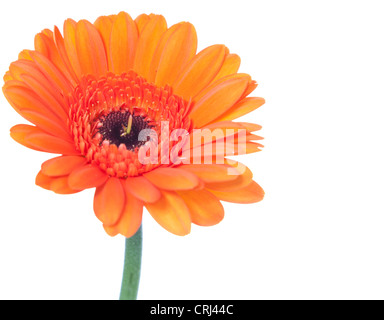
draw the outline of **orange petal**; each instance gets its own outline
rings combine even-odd
[[[152,216],[160,225],[173,234],[181,236],[189,234],[191,229],[191,217],[188,208],[180,196],[173,192],[162,191],[162,196],[159,201],[151,204],[147,203],[145,205],[148,211]]]
[[[207,183],[231,181],[237,178],[237,176],[228,174],[228,165],[210,164],[191,164],[189,165],[184,165],[180,167],[184,170],[188,171],[194,174],[202,180]]]
[[[42,173],[48,176],[58,176],[69,175],[73,171],[79,167],[84,166],[87,162],[85,158],[81,156],[59,156],[46,161],[42,165],[42,170],[41,168]]]
[[[226,143],[224,144],[220,142],[216,142],[212,144],[212,147],[208,149],[211,151],[212,149],[212,155],[217,156],[215,157],[222,156],[231,156],[249,154],[261,151],[262,145],[258,143],[253,142],[239,143],[238,142],[235,137],[234,143]]]
[[[56,45],[59,54],[68,73],[68,77],[74,87],[79,82],[78,78],[74,70],[68,57],[67,51],[66,51],[64,39],[58,28],[55,25],[54,30],[54,41]]]
[[[44,175],[41,170],[37,175],[35,181],[36,185],[37,185],[45,189],[53,191],[56,193],[61,194],[71,194],[76,193],[79,191],[71,189],[68,185],[68,176],[55,177],[51,177]]]
[[[198,95],[202,97],[198,99],[190,114],[190,117],[196,127],[201,127],[215,119],[233,106],[243,94],[248,85],[250,77],[247,75],[230,77],[222,81],[217,82]]]
[[[136,17],[134,21],[135,21],[138,31],[138,32],[140,36],[144,28],[150,20],[152,18],[148,15],[146,14],[142,14],[137,17]]]
[[[209,129],[213,130],[216,129],[220,129],[224,131],[228,129],[245,129],[245,127],[240,123],[239,122],[225,121],[215,122],[217,121],[214,122],[204,126],[202,129]]]
[[[228,54],[225,59],[220,70],[213,81],[223,78],[229,75],[237,73],[239,69],[241,61],[239,56],[235,54]]]
[[[52,31],[48,30],[44,30],[43,32],[39,33],[35,36],[34,42],[36,51],[40,52],[52,61],[56,66],[58,68],[62,71],[63,63],[60,56],[58,52],[55,44],[53,40],[53,35]]]
[[[103,227],[106,232],[109,236],[114,237],[119,234],[118,229],[113,226],[109,226],[103,225]]]
[[[35,36],[35,45],[36,51],[40,52],[50,60],[63,74],[67,79],[71,80],[73,86],[77,83],[73,80],[70,72],[62,58],[62,55],[60,54],[55,42],[53,31],[46,29],[40,33]],[[56,27],[56,36],[59,36],[60,33]]]
[[[36,79],[40,79],[45,77],[44,76],[40,71],[37,66],[33,61],[25,60],[18,60],[16,61],[11,63],[10,66],[9,70],[11,75],[14,79],[14,80],[18,80],[22,81],[21,75],[28,74],[32,76]]]
[[[134,196],[142,201],[146,203],[152,203],[157,201],[160,199],[161,195],[160,191],[150,182],[145,178],[141,176],[136,177],[129,177],[126,179],[125,188]]]
[[[195,29],[193,25],[189,23],[181,23],[179,28],[177,28],[173,34],[169,38],[162,52],[157,71],[155,82],[157,86],[173,85],[180,72],[193,57],[196,53],[197,45],[197,37]]]
[[[34,44],[35,50],[43,54],[47,57],[49,57],[49,52],[48,43],[47,43],[49,40],[46,35],[42,33],[37,33],[34,39]]]
[[[40,170],[35,179],[35,183],[36,185],[41,187],[47,190],[51,190],[50,187],[51,184],[54,179],[53,177],[50,177],[43,174]]]
[[[7,71],[4,76],[3,79],[5,83],[9,81],[14,80],[10,72],[11,71]]]
[[[97,29],[99,32],[103,42],[105,51],[106,51],[106,55],[108,64],[108,68],[110,71],[111,67],[111,56],[110,45],[111,33],[113,24],[113,20],[111,17],[107,16],[101,16],[96,20],[94,24]]]
[[[50,190],[58,194],[72,194],[77,193],[80,191],[71,189],[68,183],[68,176],[63,176],[65,177],[55,177],[51,183],[50,186]]]
[[[240,124],[249,132],[257,131],[261,129],[263,127],[257,124],[244,122],[236,122]]]
[[[13,77],[12,79],[3,84],[2,90],[5,94],[8,89],[8,88],[13,87],[19,88],[23,90],[30,90],[27,85],[23,82],[19,80],[15,80]]]
[[[10,129],[10,136],[17,142],[27,147],[38,151],[42,151],[40,148],[33,146],[26,141],[26,137],[32,134],[37,133],[44,133],[42,130],[34,126],[29,125],[19,124],[20,125],[16,125]]]
[[[263,147],[264,146],[258,143],[252,142],[247,142],[246,145],[246,154],[249,154],[261,151],[261,149],[259,149]]]
[[[123,211],[125,203],[125,193],[121,183],[119,179],[115,178],[109,178],[104,185],[96,188],[94,199],[94,211],[96,216],[104,225],[109,226],[116,224],[120,217]]]
[[[52,153],[62,154],[69,155],[78,155],[79,153],[75,148],[73,144],[57,137],[55,137],[45,133],[32,133],[25,136],[25,140],[28,144],[37,149],[41,151]]]
[[[236,143],[235,139],[238,135],[240,133],[248,134],[247,127],[246,127],[240,123],[227,121],[223,122],[214,122],[204,127],[199,130],[193,130],[193,131],[189,138],[190,145],[185,146],[185,150],[191,149],[191,148],[195,149],[204,148],[204,146],[211,145],[216,141],[225,144],[226,142],[231,143]],[[229,140],[230,137],[233,140]]]
[[[69,178],[69,183],[70,187],[74,189],[81,190],[89,188],[98,187],[105,183],[108,178],[105,172],[101,171],[99,168],[92,165],[85,165],[87,166],[82,166],[75,170],[70,173]]]
[[[52,121],[54,121],[59,124],[65,123],[68,116],[64,113],[64,109],[60,108],[53,110],[34,92],[28,88],[20,86],[11,85],[11,82],[7,82],[3,89],[4,94],[7,99],[13,108],[19,113],[23,110],[35,111],[37,113],[44,115],[48,115]]]
[[[47,190],[51,190],[51,185],[54,180],[55,182],[55,177],[50,177],[43,174],[40,170],[35,179],[35,184]]]
[[[117,16],[112,27],[110,44],[111,56],[111,68],[113,72],[119,74],[119,73],[128,72],[133,66],[136,49],[138,38],[138,31],[135,23],[132,19],[128,14],[124,12],[120,12]]]
[[[30,50],[23,50],[19,53],[18,58],[20,60],[31,60],[32,62],[32,59],[30,55]]]
[[[64,23],[64,43],[65,49],[67,53],[68,58],[73,70],[75,73],[78,79],[80,79],[82,75],[82,71],[80,63],[78,57],[76,45],[76,28],[77,24],[74,20],[70,19],[67,19]]]
[[[187,171],[182,170],[177,168],[171,168],[166,167],[162,168],[158,168],[154,170],[144,174],[145,179],[146,178],[156,186],[162,189],[167,190],[188,190],[197,187],[199,183],[199,179],[193,174]]]
[[[178,193],[182,198],[189,209],[192,221],[194,223],[201,226],[211,226],[216,224],[220,222],[224,217],[224,209],[222,205],[218,199],[214,195],[208,191],[203,189],[201,190],[179,191]]]
[[[217,121],[223,121],[232,120],[240,117],[258,108],[263,105],[266,101],[262,98],[256,97],[249,97],[240,101],[216,119],[214,120]]]
[[[68,111],[69,107],[66,103],[62,95],[56,90],[52,86],[46,79],[45,77],[34,78],[34,77],[28,74],[24,74],[20,76],[20,77],[23,82],[28,85],[29,88],[35,92],[44,103],[48,106],[50,110],[66,123],[68,116]]]
[[[65,94],[72,92],[74,88],[70,82],[61,72],[49,59],[39,52],[34,51],[31,52],[31,56],[36,64],[38,68],[45,76],[51,82]]]
[[[148,77],[147,80],[150,82],[154,82],[156,78],[156,76],[160,61],[162,57],[164,49],[168,42],[168,41],[173,35],[181,26],[180,22],[179,24],[172,25],[166,32],[164,32],[158,44],[151,60]]]
[[[264,138],[260,136],[253,134],[247,134],[246,136],[246,140],[248,141],[259,140],[263,140]]]
[[[165,18],[159,15],[156,15],[148,21],[141,33],[138,41],[134,65],[134,71],[138,73],[141,77],[147,78],[149,74],[151,62],[155,51],[162,36],[167,29],[167,24]]]
[[[104,226],[104,228],[108,234],[112,235],[121,234],[125,237],[128,238],[134,235],[137,231],[142,223],[143,203],[135,197],[129,192],[126,192],[125,195],[126,196],[125,205],[121,216],[119,220],[116,225],[110,226]]]
[[[238,137],[238,134],[244,130],[247,136],[251,134],[249,133],[253,131],[260,130],[261,126],[255,124],[242,122],[225,121],[221,121],[219,122],[213,122],[203,127],[202,130],[207,129],[211,130],[213,134],[214,133],[216,129],[220,129],[225,137],[225,138],[232,137]]]
[[[260,147],[262,147],[262,145],[258,143],[241,141],[241,143],[237,141],[237,138],[235,137],[232,142],[224,141],[221,139],[214,141],[210,143],[204,143],[204,145],[198,145],[193,147],[192,149],[188,150],[188,156],[193,164],[210,163],[215,163],[222,164],[223,158],[226,156],[232,156],[237,155],[248,154],[256,152],[261,151]]]
[[[103,42],[98,31],[95,26],[86,20],[82,20],[77,23],[76,34],[76,44],[78,59],[79,60],[83,75],[89,74],[99,76],[104,76],[107,72],[108,68],[106,55]]]
[[[69,142],[73,141],[72,140],[72,139],[67,130],[66,130],[51,118],[44,115],[35,111],[27,110],[21,110],[21,113],[25,119],[26,119],[48,133],[52,135],[60,138]]]
[[[173,87],[174,93],[181,96],[186,100],[194,96],[209,84],[213,79],[222,66],[224,60],[226,49],[225,45],[214,45],[203,50],[192,59],[180,74]]]
[[[243,203],[245,204],[250,203],[254,203],[262,200],[264,196],[264,191],[256,182],[252,181],[249,185],[244,188],[233,191],[224,191],[208,190],[219,199],[223,201],[231,202],[236,203]]]
[[[233,175],[234,179],[230,181],[222,182],[207,183],[206,188],[219,191],[231,191],[241,189],[247,186],[252,182],[253,174],[251,170],[245,166],[235,161],[231,161],[234,170],[231,171]],[[242,173],[237,176],[233,174],[236,173],[236,167],[237,165],[242,167],[243,171]]]
[[[245,98],[256,89],[258,85],[256,81],[252,80],[248,83],[248,86],[244,93],[243,94],[243,95],[239,101]]]

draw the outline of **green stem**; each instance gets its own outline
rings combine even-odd
[[[135,235],[125,240],[125,253],[123,273],[120,296],[120,300],[136,300],[139,285],[141,265],[142,245],[142,225],[139,229]]]

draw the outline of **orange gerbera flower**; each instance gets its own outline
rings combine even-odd
[[[35,37],[35,50],[23,50],[5,75],[4,94],[14,109],[33,125],[20,124],[11,128],[11,137],[28,148],[61,155],[43,163],[36,179],[37,185],[60,194],[72,194],[88,188],[96,188],[94,199],[94,210],[109,235],[121,234],[131,238],[141,225],[144,205],[159,224],[174,234],[185,235],[190,232],[191,223],[204,226],[215,225],[223,219],[224,211],[221,202],[252,203],[262,200],[264,192],[252,178],[251,171],[232,160],[223,159],[228,155],[239,154],[241,143],[248,153],[259,151],[261,145],[253,141],[261,138],[251,133],[261,128],[256,124],[231,121],[263,105],[265,99],[248,96],[257,86],[248,74],[237,73],[241,59],[222,45],[214,45],[197,53],[197,36],[192,24],[184,22],[168,27],[162,15],[141,15],[134,20],[124,11],[117,15],[100,17],[95,22],[66,20],[62,34],[56,26],[53,31],[45,29]],[[196,138],[196,129],[220,130],[223,135],[189,145],[184,138]],[[217,148],[221,141],[232,148]],[[191,152],[204,147],[204,153]],[[204,162],[208,153],[212,162]],[[171,136],[163,137],[164,132],[169,132]],[[180,139],[172,139],[174,132]],[[142,132],[149,133],[143,140]],[[190,151],[186,156],[181,151]],[[239,135],[244,132],[243,140]]]

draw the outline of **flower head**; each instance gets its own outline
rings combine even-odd
[[[184,22],[168,27],[164,17],[157,15],[141,15],[134,20],[124,11],[117,15],[100,17],[95,22],[66,20],[62,34],[56,26],[53,31],[45,30],[35,36],[35,50],[23,50],[5,75],[3,92],[14,109],[33,125],[19,124],[10,129],[12,138],[26,147],[60,155],[43,163],[36,179],[37,185],[60,194],[72,194],[88,188],[96,188],[94,199],[94,210],[109,235],[133,236],[141,224],[144,205],[158,223],[170,232],[179,235],[189,234],[191,223],[204,226],[217,224],[225,216],[221,201],[248,203],[260,201],[265,193],[252,178],[252,172],[247,168],[226,156],[259,151],[262,146],[256,141],[262,138],[251,133],[261,128],[256,124],[231,121],[263,105],[265,99],[247,96],[258,86],[249,75],[238,73],[240,58],[222,45],[213,45],[197,53],[197,36],[192,24]]]

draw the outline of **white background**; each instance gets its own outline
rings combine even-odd
[[[199,51],[210,44],[223,43],[242,58],[241,72],[249,73],[260,85],[252,95],[265,97],[267,104],[242,120],[263,124],[264,151],[241,159],[254,171],[255,180],[264,187],[266,194],[264,201],[251,205],[225,204],[226,217],[219,225],[208,228],[193,226],[191,235],[179,237],[166,232],[145,212],[144,219],[144,244],[142,276],[139,299],[384,299],[384,186],[384,128],[384,23],[382,1],[223,1],[34,1],[2,1],[0,11],[0,73],[4,74],[21,49],[33,47],[33,37],[40,30],[62,24],[66,18],[95,20],[98,16],[126,11],[134,17],[142,13],[163,13],[170,25],[182,21],[190,21],[195,25],[199,38]],[[117,299],[119,294],[123,260],[124,238],[107,236],[92,210],[93,191],[89,190],[75,195],[61,196],[34,186],[34,179],[41,163],[52,156],[22,147],[9,138],[9,128],[18,123],[26,123],[9,105],[1,94],[0,101],[1,188],[0,231],[0,299]]]

